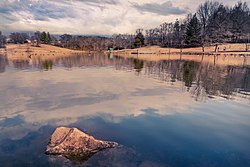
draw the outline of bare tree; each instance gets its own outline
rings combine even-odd
[[[28,38],[29,40],[29,38],[28,34],[24,33],[14,32],[10,34],[10,37],[15,44],[23,44]]]
[[[209,29],[209,34],[211,41],[215,42],[216,43],[220,43],[227,42],[227,40],[230,36],[229,29],[229,22],[230,12],[228,8],[223,5],[220,5],[218,9],[217,9],[209,20],[209,26],[208,31]]]
[[[209,36],[208,38],[209,33],[208,31],[209,21],[214,14],[218,9],[220,5],[220,3],[219,2],[207,1],[206,1],[198,7],[197,12],[197,17],[199,20],[201,24],[201,42],[203,50],[204,53],[204,49],[205,45],[209,42]]]

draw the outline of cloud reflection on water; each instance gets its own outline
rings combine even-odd
[[[28,68],[19,64],[18,69],[13,69],[7,65],[5,72],[1,73],[0,91],[3,95],[0,99],[0,163],[5,164],[14,156],[16,160],[12,164],[40,163],[40,166],[64,166],[64,160],[48,157],[43,154],[46,145],[50,135],[55,127],[62,126],[78,127],[99,139],[116,141],[130,148],[136,147],[136,153],[125,150],[110,152],[102,152],[88,161],[85,165],[96,166],[104,161],[107,165],[116,163],[123,164],[158,166],[169,163],[185,167],[185,163],[202,165],[218,163],[228,167],[228,162],[235,164],[243,164],[246,160],[246,156],[250,151],[246,149],[249,137],[248,131],[249,127],[249,99],[234,95],[234,99],[220,97],[221,91],[230,97],[238,87],[247,92],[250,87],[246,84],[241,86],[243,79],[247,82],[249,69],[247,68],[211,66],[192,62],[180,61],[144,62],[142,69],[133,71],[133,60],[116,59],[99,61],[97,57],[77,57],[84,61],[75,61],[72,66],[71,61],[67,61],[70,66],[58,67],[56,63],[52,71],[34,70],[39,64],[29,64]],[[198,88],[202,90],[204,100],[196,100],[193,91]],[[22,154],[34,153],[27,158]],[[207,94],[214,97],[209,98]],[[70,166],[70,162],[65,162]],[[232,81],[236,78],[237,82]]]
[[[21,115],[25,121],[22,126],[28,129],[37,129],[37,127],[47,124],[62,125],[66,126],[77,121],[79,117],[101,116],[108,121],[115,122],[119,122],[122,117],[131,116],[135,117],[144,114],[143,110],[149,108],[155,108],[157,114],[165,115],[190,112],[193,108],[201,103],[194,100],[203,100],[212,97],[218,101],[218,95],[224,92],[226,98],[230,97],[235,89],[233,85],[242,87],[248,91],[248,85],[241,85],[242,71],[246,80],[248,76],[248,68],[226,67],[215,66],[208,64],[189,61],[173,60],[157,62],[145,62],[139,71],[135,71],[139,76],[127,71],[134,68],[133,59],[125,59],[117,57],[111,60],[102,55],[86,56],[83,55],[55,60],[55,65],[62,64],[67,68],[71,69],[70,71],[59,68],[51,71],[33,71],[28,69],[41,67],[41,62],[37,60],[27,65],[21,61],[17,64],[13,62],[14,67],[18,68],[18,71],[8,70],[1,74],[1,78],[5,78],[0,84],[0,90],[5,96],[0,97],[1,102],[0,107],[1,115],[0,120],[9,119]],[[232,82],[230,78],[236,78],[237,80]],[[9,127],[4,127],[7,133]],[[109,66],[114,66],[118,71]],[[27,69],[23,71],[19,71],[19,69]],[[236,95],[235,100],[240,98]],[[76,69],[75,66],[80,68]]]
[[[122,71],[113,72],[113,70],[108,68],[96,69],[98,68],[91,68],[87,70],[78,69],[73,71],[59,70],[48,72],[20,72],[16,73],[8,72],[2,74],[2,77],[6,78],[0,85],[0,90],[6,96],[1,96],[1,119],[13,118],[19,115],[23,116],[25,124],[45,125],[51,123],[59,125],[57,121],[62,125],[66,125],[75,122],[78,117],[99,115],[106,114],[112,115],[113,118],[106,118],[110,121],[119,122],[120,117],[133,115],[136,116],[143,114],[142,110],[148,108],[156,108],[159,114],[165,115],[181,112],[187,112],[189,107],[193,106],[196,102],[192,99],[190,94],[182,91],[181,84],[177,85],[168,85],[149,78],[144,78],[138,77],[133,74]],[[25,126],[23,122],[20,122],[20,125]],[[3,128],[8,131],[7,127]],[[20,129],[21,126],[16,127]]]

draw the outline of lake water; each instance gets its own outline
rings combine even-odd
[[[124,58],[116,56],[111,58],[97,53],[96,55],[78,55],[59,59],[45,60],[40,59],[8,61],[4,55],[0,56],[0,167],[11,166],[19,167],[36,166],[129,166],[151,167],[155,166],[178,167],[250,167],[250,62],[246,57],[238,56],[219,57],[207,56],[197,56],[193,59],[184,59],[178,56],[174,58],[158,61],[144,61],[131,58]],[[63,157],[45,155],[44,153],[51,134],[58,126],[76,127],[82,130],[98,139],[116,141],[122,146],[118,148],[105,150],[96,154],[85,162],[71,161]]]

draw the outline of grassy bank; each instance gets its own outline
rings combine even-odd
[[[10,44],[6,45],[6,51],[8,59],[8,60],[27,59],[39,58],[40,59],[48,59],[55,58],[64,57],[72,55],[84,53],[89,53],[86,51],[79,51],[67,49],[49,45],[43,45],[43,43],[40,47],[36,47],[29,45],[31,44]]]
[[[215,46],[209,46],[204,48],[204,54],[202,47],[188,48],[181,49],[177,48],[162,48],[158,46],[153,46],[145,47],[134,49],[127,49],[123,50],[115,51],[115,53],[124,54],[152,54],[158,55],[161,54],[179,54],[181,53],[185,55],[202,55],[200,54],[211,55],[215,54],[222,55],[250,55],[250,46],[248,46],[248,51],[246,51],[246,45],[244,44],[224,44],[222,45],[218,45],[218,48],[216,52],[215,51]]]
[[[170,48],[161,48],[157,46],[145,47],[140,48],[136,49],[129,49],[117,51],[114,52],[115,55],[117,55],[128,58],[137,58],[143,60],[149,61],[172,60],[183,60],[201,62],[201,61],[205,63],[211,64],[224,65],[232,65],[241,66],[250,65],[250,52],[245,52],[246,46],[243,44],[227,44],[223,45],[219,45],[219,52],[214,52],[215,47],[211,46],[212,47],[206,47],[205,50],[205,54],[203,54],[202,49],[201,47],[197,48],[190,48],[184,49],[183,48],[182,53],[180,49]],[[224,48],[226,48],[225,52]]]

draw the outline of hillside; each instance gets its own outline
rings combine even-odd
[[[7,56],[9,60],[24,59],[37,58],[44,59],[55,58],[73,55],[75,54],[86,53],[86,51],[79,51],[67,49],[49,45],[43,45],[43,43],[40,47],[36,47],[29,45],[31,44],[8,44],[7,46],[6,44]]]

